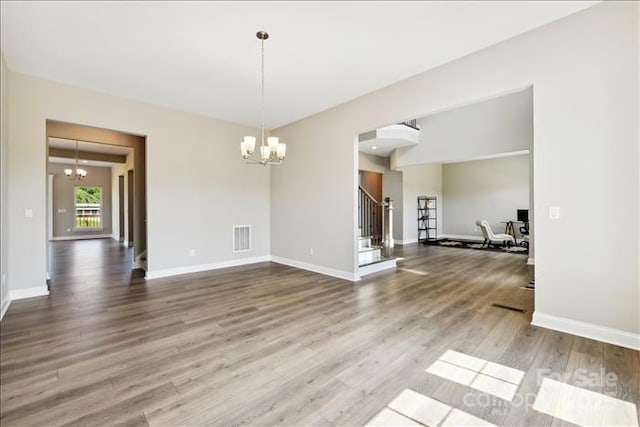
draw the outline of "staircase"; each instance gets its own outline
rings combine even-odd
[[[361,266],[377,262],[381,260],[382,256],[381,249],[383,248],[380,246],[372,246],[372,241],[371,237],[366,237],[360,236],[358,243],[358,265]]]
[[[362,276],[376,272],[396,267],[396,261],[395,257],[389,256],[389,242],[387,241],[385,247],[384,234],[386,229],[384,225],[385,213],[389,215],[388,205],[378,202],[360,186],[358,209],[359,213],[358,220],[359,225],[358,248],[358,256],[359,274]]]
[[[143,252],[134,258],[133,268],[136,269],[140,269],[140,268],[146,271],[147,271],[147,253],[146,248]]]

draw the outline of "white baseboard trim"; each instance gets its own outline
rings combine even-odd
[[[640,335],[625,331],[575,320],[555,316],[535,311],[533,314],[532,325],[567,333],[574,335],[608,343],[640,351]]]
[[[396,239],[394,243],[397,245],[404,245],[408,244],[417,243],[417,239],[412,239],[402,240]]]
[[[527,265],[535,265],[535,259],[533,258],[528,258],[527,263]]]
[[[118,241],[119,243],[119,236],[114,234],[112,234],[111,237],[112,239]]]
[[[147,271],[145,276],[147,280],[178,275],[194,273],[224,268],[271,261],[271,257],[267,255],[263,256],[225,261],[214,263],[188,266],[151,271]]]
[[[446,238],[460,240],[465,240],[483,242],[484,238],[481,236],[469,235],[447,234],[443,234],[438,238]]]
[[[11,301],[41,296],[49,296],[49,291],[46,285],[42,286],[21,289],[11,290],[9,292],[9,297]]]
[[[2,307],[0,309],[0,322],[8,310],[10,303],[11,305],[11,299],[8,294],[6,300],[2,303]]]
[[[448,234],[439,234],[436,239],[445,239],[447,238],[461,240],[467,240],[472,241],[483,242],[484,238],[481,236],[468,235]],[[417,243],[417,239],[408,239],[406,240],[395,240],[395,244],[404,245],[408,244]]]
[[[61,241],[76,240],[93,239],[112,238],[112,235],[108,234],[95,234],[93,235],[89,235],[67,236],[60,236],[54,237],[50,240],[55,241]]]
[[[394,259],[367,265],[360,267],[358,272],[361,277],[369,275],[375,273],[387,270],[393,269],[395,270],[397,266],[395,257]]]
[[[271,256],[271,261],[277,263],[314,272],[338,278],[354,282],[359,280],[359,276],[355,273],[338,270],[332,268],[306,263],[291,259],[275,256]]]

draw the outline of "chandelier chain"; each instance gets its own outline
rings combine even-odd
[[[75,142],[75,152],[76,152],[74,164],[76,170],[68,169],[64,170],[66,176],[71,180],[81,180],[85,177],[87,173],[85,169],[81,169],[78,167],[79,151],[79,142],[77,139]]]
[[[76,150],[75,167],[76,171],[78,171],[78,140],[76,140]]]
[[[264,103],[265,105],[264,96],[264,39],[261,39],[261,145],[264,146],[265,121],[264,116]]]

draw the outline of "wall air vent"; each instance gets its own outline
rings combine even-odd
[[[241,225],[239,226],[233,226],[233,252],[243,252],[251,250],[251,225]]]

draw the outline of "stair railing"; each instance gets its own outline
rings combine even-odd
[[[400,124],[407,126],[416,130],[420,130],[417,120],[418,119],[414,119],[410,120],[407,120],[403,122],[399,123]]]
[[[361,186],[359,186],[358,197],[358,224],[361,237],[370,237],[372,246],[380,246],[382,242],[383,238],[382,216],[383,214],[382,210],[383,208],[381,203],[379,202]]]

